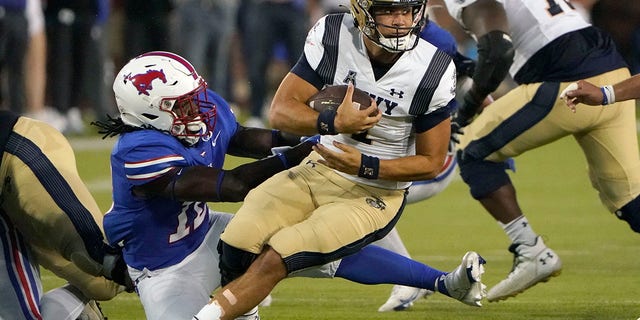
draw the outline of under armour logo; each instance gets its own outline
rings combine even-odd
[[[541,265],[545,265],[548,263],[546,262],[548,259],[552,259],[555,257],[550,253],[552,252],[546,252],[546,257],[543,257],[539,258],[539,261],[543,264]]]
[[[316,164],[317,163],[311,160],[306,160],[308,161],[304,164],[309,166],[311,166],[309,167],[315,168]]]
[[[396,92],[396,91],[393,87],[390,91],[390,95],[393,96],[397,94],[400,99],[404,98],[403,97],[404,92],[402,91]]]

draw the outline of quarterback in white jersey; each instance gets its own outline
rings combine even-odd
[[[368,244],[385,236],[396,225],[406,201],[406,190],[411,181],[431,179],[440,173],[447,152],[450,135],[450,112],[447,106],[454,101],[456,72],[451,56],[418,37],[426,19],[426,0],[352,0],[350,14],[333,14],[320,19],[308,34],[303,55],[281,83],[274,97],[269,115],[272,126],[280,130],[301,135],[322,134],[321,143],[313,147],[314,151],[298,165],[275,175],[251,191],[221,236],[221,272],[230,280],[197,315],[197,319],[232,319],[255,306],[288,274],[353,254]],[[349,83],[344,100],[337,109],[318,112],[306,105],[306,101],[325,86]],[[368,109],[356,110],[351,101],[354,86],[369,93],[373,102]],[[467,289],[476,288],[480,297],[480,260],[475,258]]]

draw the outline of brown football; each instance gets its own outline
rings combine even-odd
[[[330,85],[332,86],[327,86],[309,98],[307,104],[316,111],[320,112],[326,109],[336,109],[341,103],[346,93],[347,85]],[[354,88],[352,99],[354,106],[359,108],[361,110],[368,108],[371,104],[371,97],[365,92],[357,88]],[[378,112],[376,111],[373,115],[374,115]]]

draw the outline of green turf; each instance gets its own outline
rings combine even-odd
[[[547,283],[538,285],[516,297],[499,303],[485,303],[483,308],[473,308],[441,295],[435,295],[420,301],[408,312],[378,313],[377,309],[387,298],[391,285],[366,286],[335,279],[288,279],[275,288],[273,306],[261,310],[262,319],[484,319],[488,320],[549,319],[638,319],[640,315],[640,243],[638,235],[631,232],[627,225],[608,213],[600,203],[587,178],[584,156],[570,137],[517,158],[517,173],[512,175],[523,209],[537,232],[545,236],[546,241],[562,258],[564,265],[563,274]],[[457,266],[462,255],[469,250],[478,251],[487,261],[484,282],[490,287],[502,279],[510,270],[512,257],[506,249],[510,242],[498,225],[468,194],[467,186],[457,179],[441,194],[430,200],[408,206],[398,225],[401,234],[414,258],[444,270],[450,270]],[[108,151],[76,151],[80,171],[104,211],[110,206],[109,186],[102,181],[108,178]],[[110,320],[144,319],[143,311],[135,294],[122,294],[112,301],[102,303],[103,309]],[[62,283],[45,271],[44,282],[46,289]],[[237,204],[212,204],[216,210],[231,211],[237,209]],[[238,162],[234,158],[227,165]]]

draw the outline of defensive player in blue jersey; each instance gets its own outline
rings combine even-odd
[[[123,246],[123,255],[136,286],[148,319],[185,319],[206,302],[216,285],[217,265],[211,265],[211,261],[217,261],[217,239],[209,237],[211,229],[210,211],[206,201],[241,201],[248,190],[275,173],[297,163],[310,152],[312,142],[305,142],[280,154],[230,170],[222,170],[226,154],[258,158],[268,156],[272,147],[299,143],[300,137],[290,140],[278,131],[262,129],[250,129],[239,126],[227,102],[215,93],[207,89],[206,84],[190,63],[179,56],[168,52],[150,52],[134,58],[123,67],[116,77],[113,86],[120,117],[99,124],[106,135],[120,135],[111,155],[111,166],[113,189],[113,205],[104,218],[105,232],[110,243]]]

